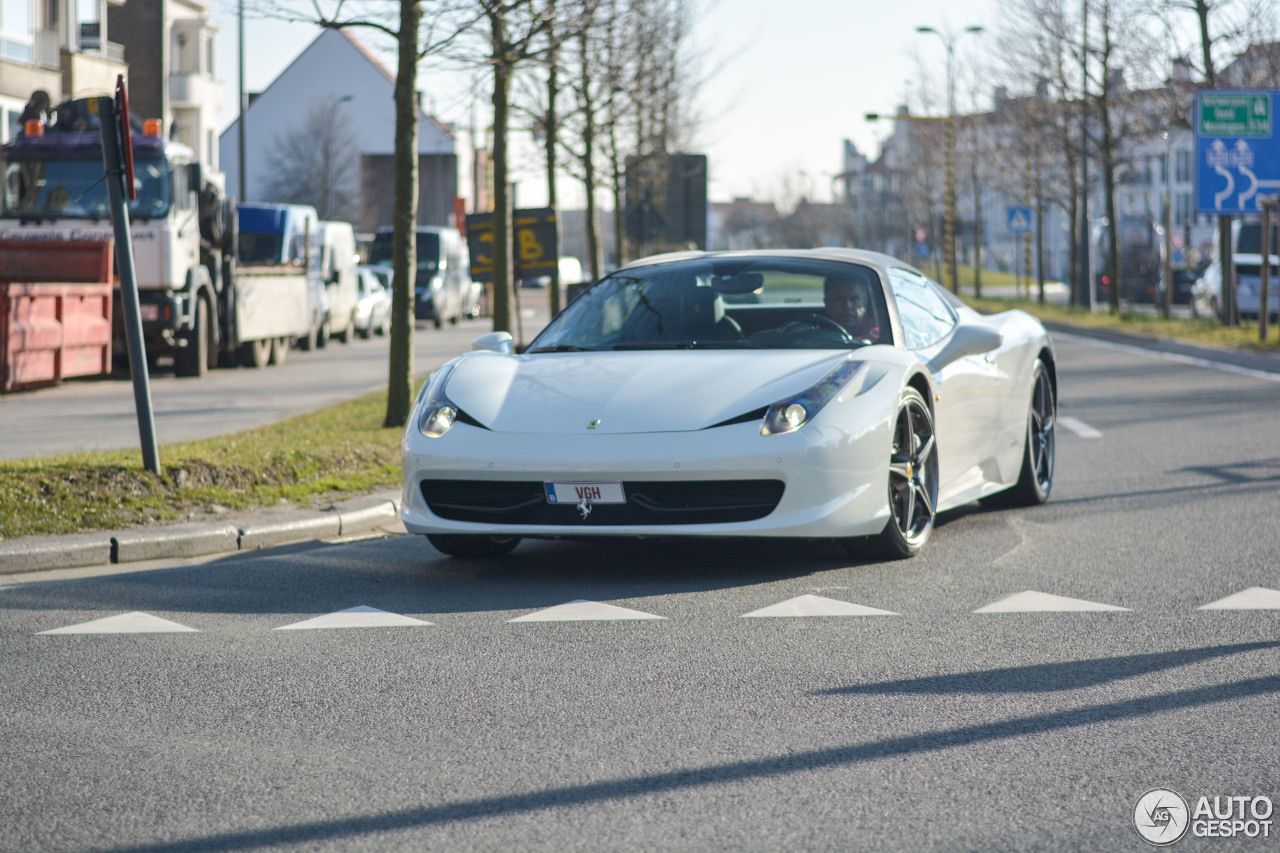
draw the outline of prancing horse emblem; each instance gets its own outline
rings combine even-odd
[[[595,419],[590,422],[587,427],[589,429],[595,429],[602,423],[601,419]]]
[[[592,512],[592,506],[586,499],[582,499],[576,506],[578,512],[583,520],[586,520]]]

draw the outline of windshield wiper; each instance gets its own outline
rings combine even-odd
[[[526,353],[570,352],[586,352],[595,350],[591,348],[564,344],[540,347],[527,350]]]
[[[621,343],[613,346],[613,350],[681,350],[704,349],[732,349],[755,348],[751,343],[743,341],[678,341],[670,342]]]

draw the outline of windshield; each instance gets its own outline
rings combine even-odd
[[[528,352],[603,350],[730,348],[759,349],[849,349],[890,340],[883,288],[875,269],[858,264],[818,259],[757,258],[695,259],[618,271],[602,280],[573,302],[531,343]]]
[[[101,161],[55,160],[8,160],[3,163],[3,181],[0,185],[0,217],[41,220],[74,219],[105,219],[110,217],[108,188],[103,178],[104,167]],[[138,197],[127,206],[132,219],[145,220],[166,216],[170,206],[171,180],[165,161],[136,161],[135,166],[135,183]]]
[[[440,248],[439,234],[432,232],[417,232],[415,251],[416,255],[416,281],[424,286],[430,278],[436,274],[439,266]],[[392,232],[381,231],[376,234],[369,253],[369,264],[391,266],[393,262],[392,257]]]
[[[1261,242],[1262,234],[1262,226],[1258,224],[1245,224],[1241,226],[1237,242],[1236,253],[1241,254],[1261,254],[1262,250]],[[1280,229],[1273,227],[1269,249],[1273,255],[1280,253]]]

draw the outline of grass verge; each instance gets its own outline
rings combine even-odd
[[[1168,338],[1202,345],[1243,349],[1280,355],[1280,339],[1273,324],[1265,343],[1260,340],[1257,322],[1243,321],[1239,327],[1224,327],[1214,318],[1161,318],[1158,314],[1133,309],[1123,310],[1117,314],[1052,303],[1040,303],[1037,298],[993,299],[976,299],[962,290],[961,295],[965,302],[980,311],[994,313],[1015,308],[1023,310],[1045,321],[1086,328],[1107,329],[1156,338]]]
[[[0,539],[134,526],[156,522],[200,519],[227,511],[281,505],[322,505],[340,493],[346,496],[397,486],[400,479],[400,441],[403,429],[382,427],[386,406],[385,390],[265,427],[208,440],[164,445],[160,449],[161,477],[145,470],[138,451],[95,452],[0,462]]]

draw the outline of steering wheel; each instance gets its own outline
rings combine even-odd
[[[815,314],[801,322],[806,322],[815,328],[828,330],[834,332],[840,336],[843,342],[851,342],[853,338],[852,334],[843,326],[827,316],[819,314]]]

